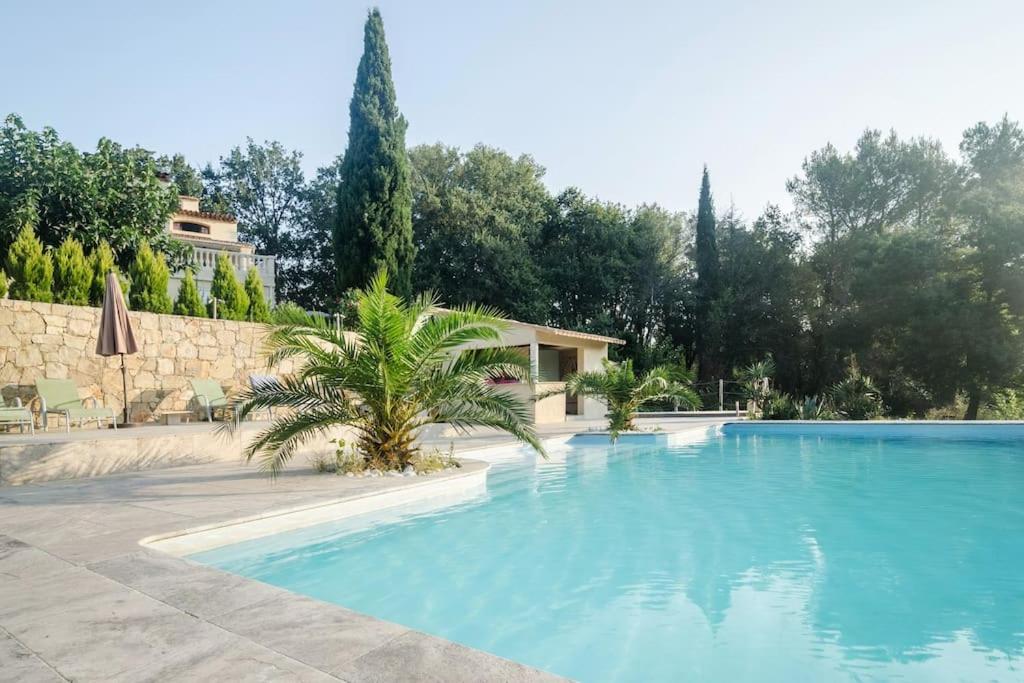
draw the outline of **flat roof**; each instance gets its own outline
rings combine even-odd
[[[583,332],[524,322],[506,318],[505,321],[513,325],[527,328],[547,333],[553,335],[606,343],[611,344],[622,345],[626,343],[625,340],[617,338]],[[439,306],[436,311],[446,312],[450,310]]]

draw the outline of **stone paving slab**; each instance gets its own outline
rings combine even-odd
[[[407,478],[356,479],[311,473],[305,463],[300,462],[273,483],[250,467],[232,463],[217,463],[69,481],[0,488],[0,681],[192,681],[220,679],[234,681],[538,681],[562,679],[498,657],[336,606],[138,546],[143,538],[300,505],[310,505],[408,485]],[[473,446],[508,443],[492,436],[466,440]]]

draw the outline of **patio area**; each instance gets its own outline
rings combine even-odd
[[[300,460],[274,483],[251,466],[219,462],[76,480],[0,487],[0,671],[5,679],[22,681],[97,680],[228,680],[373,681],[404,679],[447,681],[526,681],[559,680],[546,673],[394,624],[140,547],[139,541],[147,537],[303,505],[310,505],[402,487],[428,478],[389,477],[360,479],[315,474]],[[510,443],[508,437],[482,432],[454,439],[440,434],[426,441],[442,447],[452,442],[457,452]],[[650,426],[669,431],[707,428],[713,420],[677,419],[651,422]],[[581,421],[542,428],[545,437],[563,436],[600,425]],[[209,426],[173,427],[200,439]],[[458,476],[441,472],[432,478]]]

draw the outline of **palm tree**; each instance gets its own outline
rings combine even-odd
[[[499,342],[506,323],[494,310],[472,305],[441,312],[433,295],[423,295],[407,302],[387,292],[387,276],[382,270],[363,291],[356,292],[356,330],[346,334],[324,319],[312,317],[294,306],[281,311],[267,338],[270,365],[292,357],[300,362],[296,373],[275,382],[259,384],[241,394],[240,417],[269,408],[288,408],[246,448],[247,461],[259,456],[263,468],[275,477],[300,445],[338,426],[348,426],[356,432],[355,445],[369,466],[383,470],[404,468],[417,452],[416,435],[424,425],[446,422],[458,429],[480,426],[502,429],[544,454],[523,401],[487,381],[498,376],[530,381],[529,360],[516,350],[505,348],[458,350],[467,343]]]
[[[744,398],[762,408],[770,397],[769,382],[775,376],[776,366],[773,356],[769,355],[764,360],[754,362],[736,372],[737,379],[740,383],[740,389]]]
[[[881,393],[874,384],[870,377],[862,374],[855,360],[851,358],[847,374],[844,378],[829,389],[828,394],[836,412],[840,417],[850,420],[867,420],[879,417],[885,411]]]
[[[681,367],[658,366],[652,369],[643,377],[637,377],[630,359],[618,364],[603,359],[603,371],[573,373],[566,378],[565,390],[550,392],[544,396],[567,392],[577,396],[598,398],[608,405],[609,430],[614,440],[621,431],[634,430],[634,415],[641,406],[654,401],[669,400],[689,408],[697,408],[701,401],[690,385],[693,380],[692,373]]]

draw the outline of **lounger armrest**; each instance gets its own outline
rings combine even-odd
[[[204,395],[206,394],[195,393],[194,398],[199,402],[201,406],[209,406],[209,399]]]

